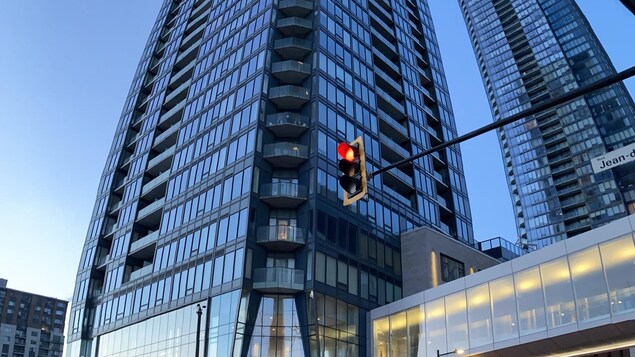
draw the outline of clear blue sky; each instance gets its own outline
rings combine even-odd
[[[77,267],[93,205],[98,182],[120,113],[139,58],[160,5],[161,0],[119,0],[97,1],[75,0],[5,0],[0,2],[0,124],[0,246],[0,277],[9,279],[9,287],[62,298],[71,297]],[[489,109],[467,34],[456,0],[430,0],[460,134],[491,122]],[[497,141],[492,133],[462,144],[477,240],[500,235],[513,241],[516,234]],[[618,0],[581,0],[580,4],[606,47],[618,70],[634,64],[635,44],[630,34],[635,27],[635,19],[621,7]],[[635,82],[629,83],[632,93]]]

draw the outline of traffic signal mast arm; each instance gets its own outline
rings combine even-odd
[[[630,77],[635,76],[635,65],[621,72],[604,78],[586,86],[578,88],[563,95],[555,98],[550,99],[521,112],[504,119],[499,120],[468,133],[412,156],[387,166],[378,169],[371,173],[367,173],[367,179],[371,180],[373,176],[387,171],[442,149],[462,142],[503,126],[567,102],[578,97],[614,84]]]

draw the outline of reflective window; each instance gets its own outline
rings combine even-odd
[[[490,291],[492,303],[493,330],[494,334],[494,342],[504,341],[518,336],[516,309],[516,304],[514,295],[513,280],[511,276],[507,276],[490,282]]]
[[[514,274],[515,286],[519,317],[519,327],[521,335],[526,335],[537,332],[546,330],[546,324],[542,283],[540,275],[539,267],[531,268]]]
[[[391,357],[408,357],[408,351],[407,347],[408,343],[407,338],[407,328],[406,311],[400,313],[392,315],[390,317]]]
[[[446,338],[445,311],[444,298],[439,299],[426,303],[426,333],[428,341],[427,346],[427,354],[431,356],[436,354],[436,350],[447,351]]]
[[[195,304],[164,314],[160,315],[127,327],[99,336],[99,348],[98,355],[103,357],[116,356],[140,356],[151,350],[161,355],[174,355],[187,356],[194,355],[197,318]],[[202,314],[202,326],[206,326],[206,314]],[[203,340],[199,346],[203,350]]]
[[[465,349],[468,347],[468,335],[467,330],[468,326],[467,321],[465,292],[463,291],[445,297],[447,325],[447,334],[448,350]]]
[[[489,287],[487,283],[473,287],[467,290],[467,303],[468,313],[470,346],[475,347],[482,346],[493,342]]]
[[[573,283],[576,299],[577,315],[578,321],[582,321],[610,315],[609,314],[609,308],[607,288],[597,245],[593,247],[569,256],[569,261]]]
[[[633,274],[633,267],[635,263],[635,248],[633,244],[633,238],[630,234],[626,236],[600,245],[602,260],[606,274],[609,290],[609,295],[612,313],[617,313],[635,310],[635,274]]]
[[[573,323],[576,321],[573,294],[570,277],[569,269],[566,257],[546,263],[540,265],[541,274],[543,282],[543,286],[545,295],[547,323],[549,328]]]

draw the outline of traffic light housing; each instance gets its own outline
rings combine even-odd
[[[336,149],[341,158],[339,161],[338,166],[342,174],[339,179],[340,186],[342,187],[344,195],[344,205],[347,206],[365,197],[367,193],[367,176],[366,169],[365,154],[362,135],[350,143],[341,142]]]

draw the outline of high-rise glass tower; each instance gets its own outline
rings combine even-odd
[[[624,86],[620,83],[504,127],[498,131],[510,191],[515,211],[519,239],[531,248],[539,248],[599,226],[631,213],[635,213],[635,164],[624,165],[594,175],[589,159],[635,142],[635,113],[632,99]],[[510,116],[548,99],[588,84],[615,73],[612,63],[574,0],[459,0],[468,28],[495,121]]]
[[[370,168],[378,168],[455,137],[456,130],[428,6],[424,0],[275,0],[166,0],[156,21],[127,98],[103,174],[78,271],[69,330],[69,356],[132,356],[143,355],[194,356],[197,349],[197,304],[204,305],[198,347],[201,356],[366,356],[366,314],[369,309],[402,297],[399,232],[418,226],[429,225],[469,245],[474,243],[459,147],[452,147],[371,179],[368,200],[343,208],[337,181],[337,143],[363,135]]]

